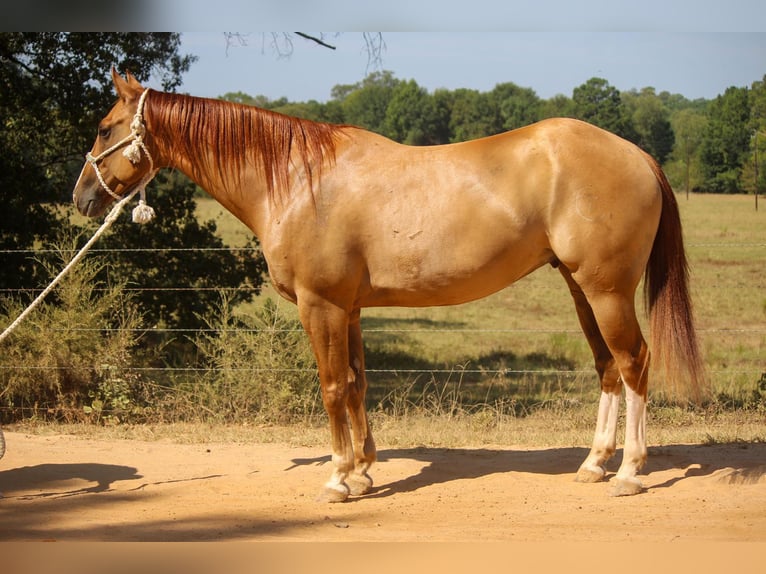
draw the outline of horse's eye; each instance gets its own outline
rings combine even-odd
[[[98,133],[99,137],[103,139],[107,139],[110,136],[111,132],[111,128],[107,127],[103,127],[99,128]]]

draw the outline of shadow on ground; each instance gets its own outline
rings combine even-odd
[[[571,474],[573,479],[579,466],[588,454],[588,449],[579,447],[524,450],[509,450],[419,447],[410,449],[391,449],[378,451],[378,462],[384,462],[394,459],[412,459],[427,463],[419,473],[402,478],[395,482],[376,486],[373,492],[363,498],[392,496],[399,493],[412,492],[424,487],[460,480],[476,478],[493,474],[513,472],[550,475]],[[649,489],[667,488],[686,478],[716,475],[720,483],[737,484],[754,484],[766,478],[766,465],[754,461],[766,461],[766,443],[733,443],[712,445],[673,445],[649,448],[649,459],[641,474],[646,475],[672,469],[687,469],[684,475],[654,486]],[[302,465],[327,464],[331,461],[330,455],[311,459],[294,459],[288,470]],[[616,472],[622,457],[621,448],[607,465],[607,480]]]

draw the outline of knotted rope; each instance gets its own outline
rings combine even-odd
[[[140,193],[139,205],[132,211],[132,218],[135,223],[148,223],[155,215],[153,208],[147,205],[145,201],[145,187],[153,179],[157,172],[154,168],[153,159],[143,140],[146,130],[143,118],[143,109],[148,89],[140,96],[136,112],[130,126],[131,133],[115,144],[95,157],[89,152],[85,157],[93,168],[103,189],[117,201],[98,230],[52,281],[0,336],[0,343],[28,316],[61,280],[82,258],[99,237],[108,229],[117,218],[125,205],[138,193]],[[149,170],[139,183],[130,193],[123,197],[115,193],[108,185],[98,167],[98,162],[126,144],[123,154],[132,164],[137,164],[141,158],[141,151],[145,154],[149,162]]]

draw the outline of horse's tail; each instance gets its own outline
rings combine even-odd
[[[645,273],[644,287],[646,304],[649,315],[652,358],[664,379],[664,388],[668,399],[700,403],[708,394],[708,382],[695,331],[692,306],[688,286],[689,270],[684,247],[678,204],[667,178],[656,161],[647,155],[648,160],[655,174],[662,192],[662,209],[659,224]]]

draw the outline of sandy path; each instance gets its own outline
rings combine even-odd
[[[330,472],[327,450],[318,448],[234,444],[180,445],[167,442],[109,441],[66,436],[39,436],[7,432],[8,451],[0,463],[0,541],[80,540],[101,541],[424,541],[581,541],[607,539],[613,541],[766,541],[766,444],[695,446],[680,445],[650,448],[650,461],[642,476],[647,492],[631,498],[609,498],[607,483],[588,485],[573,483],[574,472],[587,452],[579,448],[522,449],[513,447],[380,449],[380,462],[373,467],[376,486],[371,494],[336,506],[316,503],[313,497]]]

